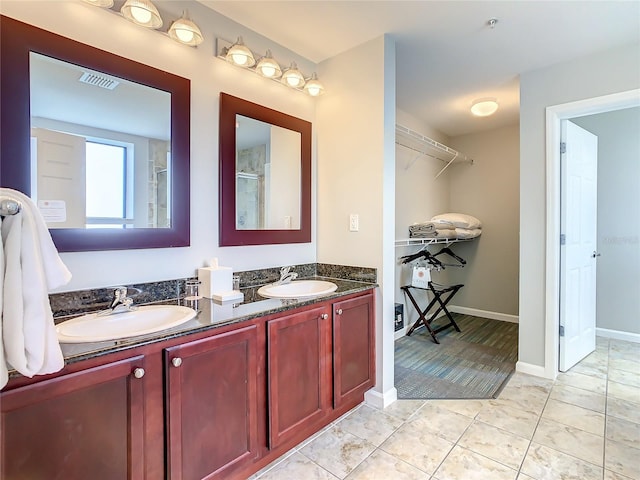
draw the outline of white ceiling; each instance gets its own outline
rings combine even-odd
[[[627,44],[640,44],[640,1],[580,1],[479,1],[239,1],[198,0],[203,4],[317,63],[386,33],[396,40],[397,70],[397,107],[423,120],[431,127],[451,137],[519,122],[519,74]],[[471,101],[482,97],[496,97],[501,105],[497,114],[487,118],[474,118],[469,112]],[[499,19],[494,29],[490,28],[487,23],[492,18]],[[325,85],[329,95],[331,86]]]

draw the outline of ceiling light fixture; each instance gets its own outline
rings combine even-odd
[[[114,2],[113,0],[84,0],[85,2],[90,4],[96,6],[104,8],[110,8],[113,6]]]
[[[499,104],[495,98],[484,98],[476,100],[472,103],[471,110],[472,114],[476,116],[483,117],[489,116],[493,114],[497,111]]]
[[[305,82],[304,76],[302,74],[298,69],[296,63],[292,62],[290,67],[284,73],[282,77],[282,81],[289,86],[295,88],[301,88],[304,86]]]
[[[315,97],[320,95],[324,92],[324,87],[317,77],[317,74],[314,72],[311,78],[305,83],[304,89],[308,94]]]
[[[181,18],[173,22],[169,29],[168,34],[170,37],[180,43],[192,46],[197,46],[203,42],[203,36],[197,25],[190,19],[187,11],[185,10]]]
[[[162,19],[157,9],[150,0],[126,0],[125,4],[122,6],[121,11],[122,15],[129,20],[141,26],[154,29],[162,27],[163,23]]]
[[[255,59],[252,52],[243,44],[242,37],[238,37],[236,42],[228,51],[226,56],[226,60],[238,66],[247,68],[255,65]]]
[[[256,71],[263,76],[269,78],[278,78],[282,75],[282,71],[278,63],[273,59],[271,51],[267,49],[265,56],[261,58],[256,67]]]

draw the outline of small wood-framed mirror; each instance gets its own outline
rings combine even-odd
[[[190,81],[186,79],[0,15],[0,64],[3,74],[0,86],[0,185],[20,191],[32,197],[45,217],[56,246],[60,252],[172,247],[190,245]],[[94,171],[92,188],[88,183],[89,155],[99,165],[103,160],[88,145],[99,150],[106,145],[113,146],[108,169]],[[121,104],[112,99],[114,91],[129,92]],[[99,194],[98,188],[108,181],[113,176],[115,186]],[[151,129],[157,118],[164,120],[159,128]],[[102,88],[106,83],[119,85],[115,90]],[[47,141],[53,156],[43,155]],[[98,93],[81,97],[81,93],[90,90]],[[143,98],[150,99],[145,105],[135,101]],[[90,196],[98,199],[89,207]],[[98,207],[111,207],[106,213]],[[57,82],[57,78],[73,80]]]
[[[304,243],[311,242],[311,123],[301,119],[221,92],[219,143],[220,154],[219,169],[219,210],[220,246]]]

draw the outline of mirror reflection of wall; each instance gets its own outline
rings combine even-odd
[[[237,114],[236,119],[236,229],[241,230],[300,230],[301,195],[301,158],[300,153],[301,137],[300,133]]]
[[[31,158],[31,195],[39,206],[50,228],[167,228],[171,226],[166,203],[170,195],[166,172],[170,169],[170,133],[171,97],[169,93],[31,52],[30,56]]]

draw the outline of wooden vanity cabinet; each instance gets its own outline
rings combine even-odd
[[[373,293],[333,303],[333,407],[337,409],[345,405],[359,402],[366,391],[373,387],[375,383],[375,320]]]
[[[20,387],[3,393],[0,400],[1,418],[1,480],[78,479],[106,480],[121,479],[137,480],[145,477],[144,432],[145,425],[144,394],[145,357],[139,355]]]
[[[329,302],[322,302],[216,329],[175,338],[69,364],[62,372],[37,379],[14,378],[0,394],[1,429],[0,480],[104,479],[155,480],[245,479],[362,401],[364,392],[374,384],[374,295],[369,291]]]
[[[164,350],[166,384],[167,448],[168,478],[172,480],[189,480],[233,478],[230,472],[254,461],[258,454],[258,333],[260,329],[255,324],[209,337],[184,343]]]
[[[330,387],[331,377],[331,349],[329,309],[324,305],[297,313],[280,317],[267,322],[267,355],[269,448],[274,449],[298,435],[303,431],[326,417],[331,407]]]

